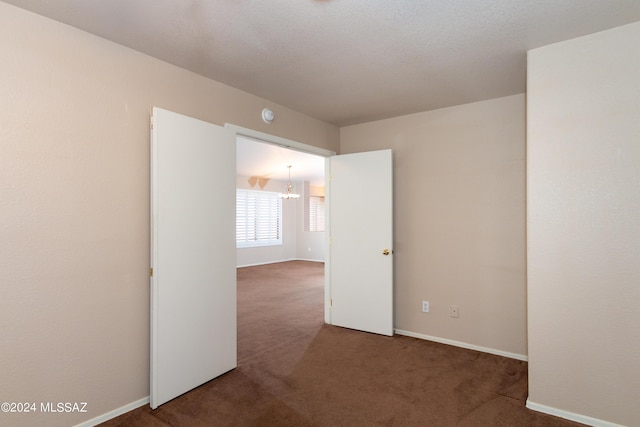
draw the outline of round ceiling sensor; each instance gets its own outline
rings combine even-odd
[[[267,108],[264,108],[262,111],[262,118],[265,123],[271,123],[274,119],[274,115],[273,111]]]

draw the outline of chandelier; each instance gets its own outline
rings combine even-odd
[[[285,193],[280,193],[280,197],[283,199],[296,199],[300,198],[300,194],[293,193],[293,186],[291,183],[291,165],[290,165],[288,166],[287,166],[289,170],[289,181],[287,187],[287,192]]]

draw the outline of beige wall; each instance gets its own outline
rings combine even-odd
[[[346,153],[391,148],[394,154],[395,237],[395,328],[421,336],[446,340],[522,357],[526,355],[525,219],[525,96],[517,95],[498,99],[453,107],[342,128],[340,151]],[[459,305],[460,318],[454,319],[449,316],[449,305]],[[421,313],[421,300],[430,301],[430,313]]]
[[[43,18],[0,2],[0,267],[0,401],[87,402],[88,414],[0,414],[0,425],[73,425],[149,395],[149,248],[149,111],[154,105],[218,124],[227,122],[335,151],[338,147],[339,133],[337,128],[64,25]],[[259,117],[263,107],[270,107],[277,115],[272,125],[264,124]]]
[[[313,186],[307,181],[303,181],[300,186],[294,188],[300,188],[302,192],[301,202],[298,206],[298,217],[296,233],[297,243],[297,247],[296,258],[302,260],[314,261],[319,262],[324,262],[325,258],[325,253],[326,241],[325,232],[315,232],[305,231],[308,226],[308,212],[309,196],[324,196],[324,186]]]
[[[640,315],[640,109],[640,23],[630,25],[530,51],[528,58],[528,299],[530,407],[567,416],[575,414],[624,425],[637,426],[640,421]],[[589,424],[595,420],[577,418]]]

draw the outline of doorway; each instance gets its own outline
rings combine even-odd
[[[298,153],[310,155],[324,159],[324,169],[323,178],[327,173],[328,168],[326,159],[337,154],[333,151],[309,145],[295,141],[227,123],[224,127],[235,132],[237,141],[238,138],[244,138],[254,142],[256,141],[262,144],[261,148],[270,147],[277,147],[287,151],[286,154]],[[326,278],[328,262],[325,262],[324,304],[324,319],[326,323],[330,323],[330,294]],[[328,235],[325,231],[323,238],[324,242],[323,250],[326,250],[328,243]]]
[[[316,154],[310,154],[239,134],[236,138],[236,186],[239,199],[237,211],[237,268],[238,366],[248,368],[260,362],[260,358],[270,357],[284,341],[304,340],[314,335],[323,323],[325,240],[324,192],[325,180],[325,158]],[[255,230],[269,230],[269,233],[259,233]],[[256,214],[254,206],[260,208]]]
[[[335,156],[333,152],[230,125],[220,126],[154,107],[152,127],[150,276],[151,300],[151,404],[153,408],[233,368],[236,364],[236,291],[235,234],[232,230],[236,222],[236,136],[242,135],[282,146],[331,158],[325,162],[325,174],[332,176],[327,181],[331,229],[325,232],[325,237],[331,233],[331,245],[325,240],[327,252],[324,269],[324,317],[326,323],[388,335],[392,334],[392,287],[393,283],[392,240],[392,166],[391,150]],[[358,325],[332,321],[334,311],[344,313],[358,312]],[[366,321],[380,320],[382,312],[385,325],[384,331],[368,327]],[[214,373],[211,360],[225,362]],[[184,291],[186,282],[196,288]],[[354,272],[353,260],[360,263]],[[380,289],[377,293],[369,292],[371,288]],[[211,325],[219,326],[220,331],[212,329]],[[206,342],[206,354],[201,343]]]

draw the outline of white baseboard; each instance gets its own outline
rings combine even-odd
[[[249,264],[237,265],[237,268],[241,268],[257,266],[266,265],[284,262],[290,261],[292,260],[288,259],[287,260],[267,261],[268,262],[253,263]]]
[[[325,261],[326,260],[311,259],[301,258],[297,258],[293,260],[302,261],[313,262],[324,263]]]
[[[297,258],[289,258],[291,259],[278,260],[249,264],[241,265],[237,265],[237,268],[240,268],[256,266],[273,264],[292,261],[306,261],[323,263],[326,261],[322,260],[311,259]]]
[[[528,356],[520,354],[508,352],[480,346],[443,338],[421,334],[409,331],[399,330],[401,329],[395,329],[395,333],[407,336],[426,340],[454,346],[478,351],[496,355],[510,358],[524,361],[528,361]]]
[[[598,427],[624,427],[621,425],[617,424],[579,414],[536,403],[527,399],[526,403],[526,407],[532,410],[559,417],[591,426]]]
[[[138,408],[150,402],[150,397],[148,396],[146,397],[135,401],[113,410],[81,423],[76,425],[75,427],[92,427],[116,417]]]

